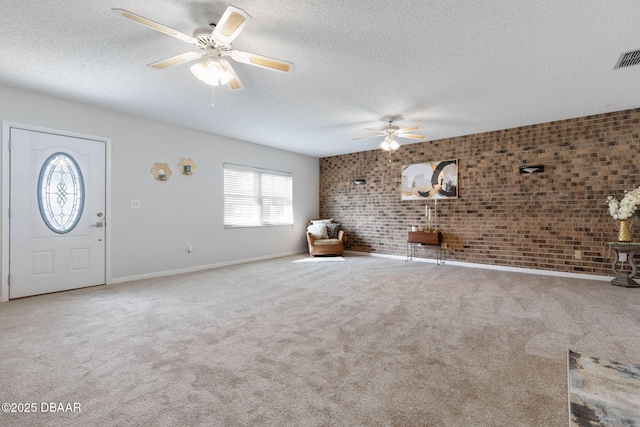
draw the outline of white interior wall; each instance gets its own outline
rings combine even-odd
[[[7,87],[0,86],[0,120],[107,138],[111,138],[111,206],[110,219],[112,256],[111,261],[112,283],[137,278],[150,277],[302,252],[307,248],[304,236],[307,219],[317,216],[319,203],[319,174],[318,159],[237,140],[191,130]],[[225,162],[293,172],[294,226],[229,229],[223,228],[223,166]],[[173,173],[167,182],[156,181],[150,171],[155,162],[169,163]],[[196,172],[190,176],[181,175],[176,167],[181,157],[191,158],[196,164]],[[130,201],[141,200],[141,209],[130,209]],[[2,179],[7,180],[8,172],[3,165]],[[193,253],[187,254],[187,245],[193,245]],[[215,121],[215,110],[211,110],[211,119]],[[3,282],[8,272],[2,271]]]

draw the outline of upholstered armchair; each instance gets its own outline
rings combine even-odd
[[[317,255],[333,255],[342,256],[345,238],[345,233],[340,228],[340,224],[335,222],[331,219],[315,219],[309,221],[309,225],[306,232],[310,256],[314,257]]]

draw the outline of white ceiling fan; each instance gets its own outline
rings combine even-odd
[[[386,151],[399,149],[400,145],[393,137],[415,139],[420,140],[424,140],[428,137],[425,135],[414,134],[408,133],[422,128],[422,126],[416,125],[404,128],[400,128],[392,123],[398,118],[391,116],[387,118],[388,126],[382,129],[377,129],[365,128],[369,130],[377,133],[376,134],[355,138],[352,140],[356,140],[374,137],[385,136],[385,138],[380,147]]]
[[[231,65],[222,57],[229,57],[238,62],[272,70],[287,73],[294,70],[293,63],[265,56],[233,49],[231,43],[245,27],[251,17],[242,9],[229,5],[222,16],[209,13],[204,15],[209,25],[196,28],[191,36],[126,10],[117,8],[111,9],[114,13],[148,27],[191,44],[198,48],[198,51],[190,51],[148,64],[147,66],[158,70],[198,59],[204,57],[204,60],[197,63],[191,67],[192,73],[199,79],[211,86],[226,85],[233,90],[244,89]]]

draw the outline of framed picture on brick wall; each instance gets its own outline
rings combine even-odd
[[[458,159],[452,160],[437,161],[403,166],[402,173],[401,194],[403,200],[447,199],[452,198],[458,198]]]

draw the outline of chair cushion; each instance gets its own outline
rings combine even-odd
[[[337,239],[321,239],[319,240],[314,240],[314,246],[329,245],[334,245],[342,243]]]
[[[339,223],[331,223],[326,226],[327,228],[327,237],[330,239],[337,239],[338,237],[338,232],[340,228],[341,224]]]
[[[326,225],[318,224],[312,224],[307,227],[307,231],[310,232],[314,240],[314,242],[319,239],[326,239],[328,238]]]

